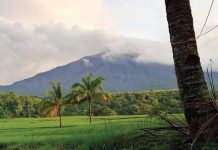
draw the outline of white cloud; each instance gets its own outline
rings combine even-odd
[[[84,58],[83,61],[84,64],[88,67],[93,65],[90,61],[89,59]]]
[[[0,73],[1,75],[0,84],[6,84],[11,83],[17,80],[23,79],[31,76],[39,72],[47,70],[57,66],[62,65],[74,60],[78,59],[83,56],[95,54],[102,51],[105,47],[105,43],[109,42],[113,36],[107,34],[102,31],[92,30],[83,30],[78,27],[67,28],[63,25],[59,24],[51,24],[38,26],[34,28],[30,28],[26,27],[21,24],[14,23],[10,22],[5,19],[1,18],[0,21],[0,61],[1,59],[0,68]]]
[[[132,54],[135,62],[156,62],[168,64],[172,64],[173,62],[171,48],[168,40],[162,42],[130,38],[120,37],[109,34],[101,30],[84,30],[77,26],[73,26],[72,28],[68,28],[61,24],[53,24],[41,25],[34,28],[25,27],[24,25],[17,23],[10,22],[3,18],[0,18],[0,61],[1,59],[0,68],[0,73],[1,75],[0,84],[6,84],[35,75],[37,73],[51,69],[54,67],[59,66],[80,58],[84,56],[96,54],[104,51],[108,51],[103,57],[105,59],[113,61],[124,54],[127,55]],[[208,64],[210,57],[214,60],[215,64],[218,64],[218,52],[215,47],[218,47],[218,40],[215,31],[209,35],[199,40],[199,51],[204,67]],[[86,60],[85,63],[91,63]]]
[[[50,69],[57,66],[62,65],[87,55],[91,55],[108,50],[102,58],[113,61],[115,58],[120,57],[124,54],[128,55],[130,54],[134,56],[134,61],[139,62],[158,62],[168,64],[172,64],[173,62],[166,19],[164,1],[156,0],[152,1],[136,0],[137,1],[127,0],[114,1],[112,0],[65,0],[61,1],[57,0],[35,0],[30,2],[29,0],[2,0],[0,7],[0,14],[5,17],[0,17],[0,72],[1,76],[0,80],[0,84],[8,84]],[[218,46],[218,40],[217,36],[218,28],[206,36],[199,39],[198,43],[199,53],[205,69],[211,57],[214,61],[218,71],[218,52],[216,49]],[[198,0],[192,0],[192,4],[195,29],[198,34],[204,22],[210,3],[206,0],[202,0],[200,4]],[[218,5],[215,3],[206,27],[207,30],[217,24]],[[143,39],[126,38],[124,36],[146,38],[148,39]],[[116,33],[116,35],[123,35],[120,37],[107,33]],[[160,41],[150,41],[155,39]]]
[[[128,38],[120,37],[115,40],[111,43],[108,43],[107,48],[108,46],[109,51],[107,52],[102,56],[104,60],[115,61],[122,59],[122,57],[126,58],[127,57],[131,57],[135,61],[139,63],[154,62],[168,64],[172,64],[173,62],[173,57],[171,51],[171,49],[169,43],[162,43],[164,42],[145,40],[132,38]]]
[[[68,27],[75,25],[79,26],[86,29],[101,29],[114,34],[138,38],[145,38],[155,40],[159,39],[168,38],[168,33],[164,0],[92,0],[23,0],[1,0],[0,10],[0,14],[6,18],[14,22],[20,22],[26,25],[31,26],[51,23],[53,24],[60,23],[64,24]],[[205,0],[190,0],[192,8],[193,15],[195,23],[196,31],[199,32],[202,25],[205,20],[211,1]],[[218,10],[218,3],[215,2],[206,29],[211,25],[217,24]]]

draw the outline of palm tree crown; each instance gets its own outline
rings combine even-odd
[[[81,79],[81,83],[76,83],[72,85],[72,91],[70,94],[71,99],[72,99],[78,103],[82,103],[83,102],[88,101],[89,105],[89,110],[90,124],[92,121],[91,115],[92,117],[91,102],[94,100],[102,100],[106,102],[109,102],[111,98],[109,97],[111,97],[109,93],[104,93],[103,91],[103,87],[102,83],[104,80],[104,78],[102,77],[98,77],[95,79],[94,79],[92,74],[91,73]]]
[[[60,120],[60,127],[62,126],[61,117],[61,115],[64,103],[63,100],[62,93],[62,89],[60,83],[56,83],[50,82],[49,84],[51,85],[52,89],[47,91],[46,94],[49,98],[49,100],[45,101],[43,101],[41,112],[44,114],[50,114],[51,117],[55,116],[58,112]]]

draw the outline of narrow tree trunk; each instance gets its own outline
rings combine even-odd
[[[92,115],[91,104],[91,100],[89,100],[89,118],[91,124],[92,122]]]
[[[61,106],[59,106],[59,124],[60,122],[59,126],[61,129],[62,125],[62,119],[61,110]]]
[[[185,116],[188,123],[190,132],[192,139],[194,138],[201,127],[203,123],[207,122],[209,118],[215,115],[217,112],[216,108],[211,99],[207,85],[205,81],[197,49],[193,24],[193,20],[191,12],[190,4],[189,0],[165,0],[166,7],[167,17],[169,28],[171,44],[173,52],[173,56],[174,60],[177,79],[180,95],[183,103]],[[205,136],[204,138],[200,137],[205,140]]]

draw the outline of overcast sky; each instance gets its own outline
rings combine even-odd
[[[49,70],[53,68],[76,60],[84,56],[96,54],[109,49],[113,54],[128,53],[132,51],[138,53],[138,58],[139,62],[158,62],[168,64],[172,64],[172,54],[169,42],[169,36],[166,17],[164,0],[30,0],[0,0],[1,3],[0,8],[0,73],[0,85],[10,84],[14,82],[34,75],[40,72]],[[210,58],[214,60],[216,68],[218,68],[218,28],[208,35],[203,37],[198,40],[199,51],[203,66],[207,66]],[[208,10],[210,6],[211,0],[190,0],[193,14],[196,34],[198,34],[205,20]],[[218,2],[215,1],[208,23],[205,29],[205,31],[218,24]]]

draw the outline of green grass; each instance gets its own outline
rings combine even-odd
[[[148,117],[142,116],[125,116],[93,117],[93,122],[94,123],[90,124],[87,116],[76,116],[74,117],[63,117],[63,127],[61,128],[58,127],[59,123],[58,117],[53,120],[49,118],[26,118],[4,119],[0,119],[0,149],[4,149],[11,150],[15,149],[18,150],[28,149],[33,150],[44,150],[75,149],[80,149],[84,150],[89,149],[115,149],[116,145],[113,145],[114,141],[120,135],[122,135],[130,131],[144,127],[150,127],[150,121]],[[152,125],[154,128],[155,124]]]

